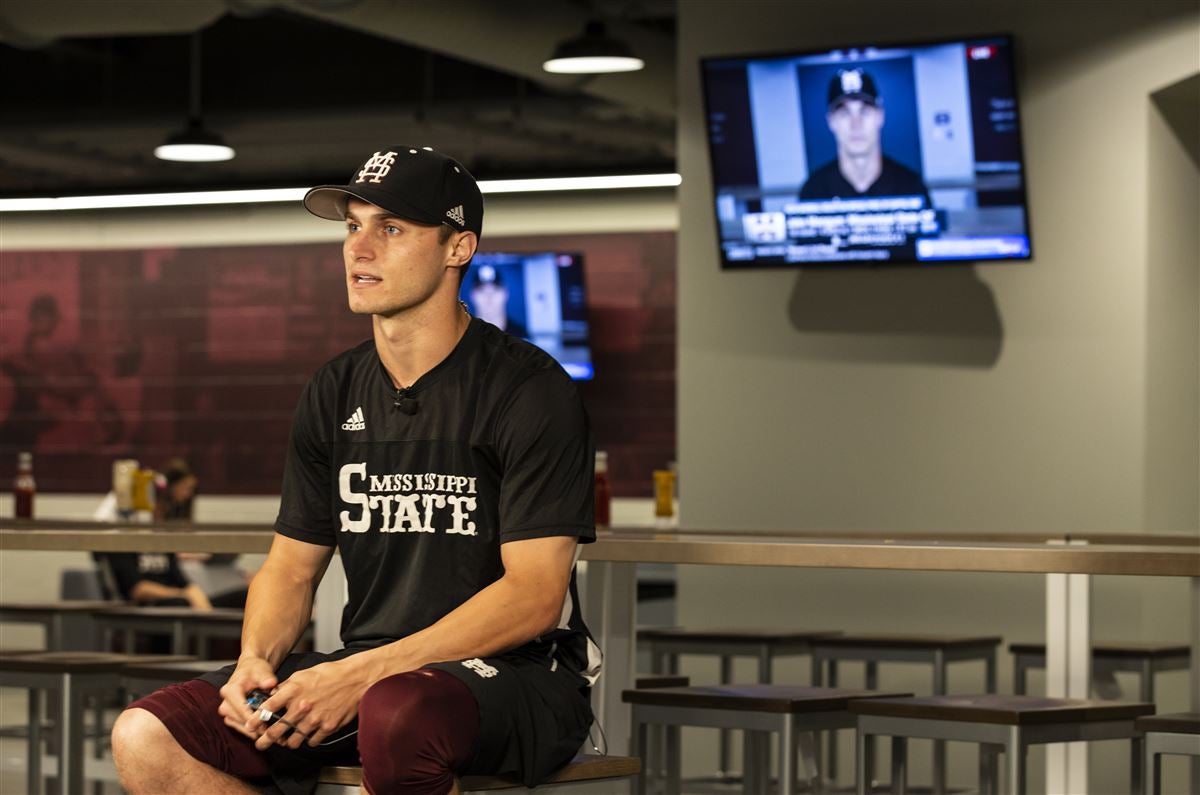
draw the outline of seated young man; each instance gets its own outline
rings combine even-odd
[[[239,661],[234,666],[152,694],[127,708],[113,728],[114,755],[123,785],[132,793],[248,793],[270,781],[285,792],[309,792],[321,765],[361,763],[366,792],[432,794],[451,792],[462,773],[509,773],[534,786],[571,759],[587,736],[592,719],[588,692],[599,673],[599,653],[582,621],[573,577],[578,544],[593,540],[593,447],[587,418],[574,384],[550,355],[467,313],[457,296],[482,228],[483,200],[474,179],[458,162],[431,150],[403,146],[377,150],[344,186],[315,187],[304,200],[311,213],[346,223],[345,282],[351,311],[372,317],[373,338],[323,365],[305,388],[295,413],[273,546],[250,588]],[[349,590],[340,633],[345,647],[328,654],[289,654],[310,618],[315,590],[335,549],[341,554]],[[253,710],[246,701],[256,689],[270,695]]]

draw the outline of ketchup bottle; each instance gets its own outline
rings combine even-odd
[[[18,467],[14,485],[15,518],[33,519],[33,506],[36,487],[32,469],[32,452],[21,452],[18,456]]]
[[[608,478],[608,471],[607,452],[598,450],[595,454],[594,509],[594,522],[597,527],[606,527],[610,525],[611,521],[610,511],[611,507],[611,488]]]

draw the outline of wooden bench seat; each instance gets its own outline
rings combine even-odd
[[[579,755],[544,784],[538,786],[536,790],[528,790],[520,783],[509,778],[493,776],[464,776],[459,781],[460,790],[464,793],[506,790],[534,791],[541,794],[552,795],[559,792],[572,793],[578,790],[577,786],[593,782],[613,782],[636,775],[641,769],[640,760],[634,757],[614,756]],[[348,792],[357,792],[361,783],[362,767],[325,767],[320,773],[317,794]]]

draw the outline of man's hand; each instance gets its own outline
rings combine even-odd
[[[203,611],[210,611],[213,609],[210,601],[206,594],[195,584],[188,584],[183,591],[184,596],[187,600],[192,608]]]
[[[275,743],[295,750],[306,742],[311,746],[318,746],[330,735],[356,718],[359,705],[364,693],[375,680],[362,664],[350,658],[326,663],[296,672],[278,686],[261,708],[277,713],[286,708],[286,715],[269,727],[255,716],[247,724],[248,731],[257,734],[256,747],[262,752]]]
[[[259,657],[247,657],[239,660],[237,666],[227,682],[220,691],[223,700],[218,710],[226,725],[253,740],[258,740],[264,726],[255,716],[255,712],[246,704],[248,694],[256,688],[270,693],[276,686],[278,682],[272,667],[266,659]]]

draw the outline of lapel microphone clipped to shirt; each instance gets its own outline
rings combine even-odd
[[[396,393],[396,397],[393,405],[405,414],[410,416],[415,415],[418,411],[419,405],[417,400],[407,395],[408,389],[397,389]]]

